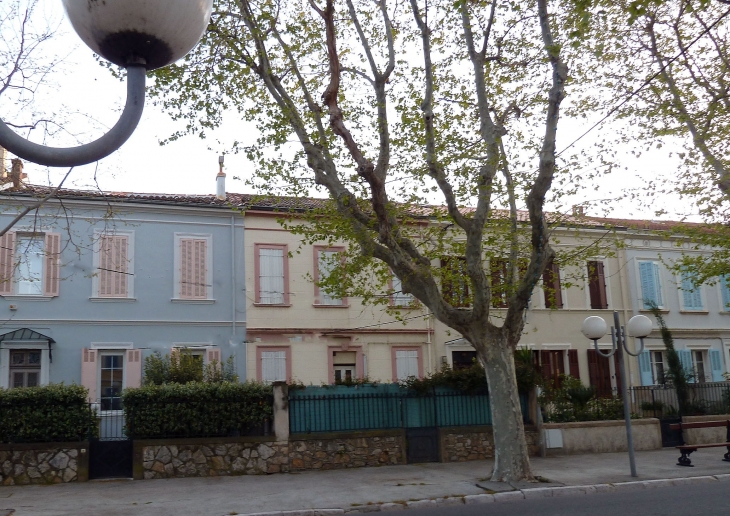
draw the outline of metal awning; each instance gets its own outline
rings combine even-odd
[[[0,335],[0,343],[4,341],[45,341],[51,344],[55,343],[54,339],[27,328],[23,328]]]

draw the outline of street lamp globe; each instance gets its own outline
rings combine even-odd
[[[595,341],[606,335],[607,331],[607,325],[603,318],[596,316],[589,316],[584,321],[581,328],[582,333],[589,339]]]
[[[212,0],[62,0],[71,24],[81,39],[96,53],[115,64],[125,67],[141,58],[147,71],[171,64],[185,55],[197,44],[207,27],[212,8]]]
[[[642,339],[650,334],[653,328],[651,320],[647,317],[643,315],[636,315],[629,320],[627,324],[627,329],[629,336],[630,336]]]

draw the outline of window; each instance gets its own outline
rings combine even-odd
[[[666,367],[665,362],[664,351],[650,351],[651,366],[653,383],[659,385],[663,385],[666,383],[665,368]]]
[[[34,387],[40,385],[41,361],[41,350],[36,350],[19,349],[10,351],[10,388],[27,387]]]
[[[683,309],[687,311],[704,311],[704,306],[700,286],[696,285],[691,276],[687,273],[681,273],[681,297]]]
[[[721,311],[730,312],[730,275],[725,275],[720,278],[721,300],[722,304]]]
[[[180,268],[179,297],[183,299],[207,299],[208,284],[207,277],[207,239],[182,238],[180,241]]]
[[[663,300],[659,268],[659,263],[651,261],[640,261],[638,265],[639,267],[639,278],[641,293],[641,299],[644,309],[650,309],[653,304],[659,307],[664,307]]]
[[[0,295],[45,296],[58,296],[60,288],[60,235],[53,233],[24,233],[8,232],[0,238]]]
[[[102,352],[99,357],[100,371],[99,379],[100,397],[100,407],[102,411],[121,410],[122,406],[121,394],[124,386],[124,352]]]
[[[452,357],[453,369],[455,370],[466,369],[470,368],[476,364],[477,360],[477,355],[476,351],[452,351]]]
[[[392,347],[393,372],[393,381],[403,381],[411,377],[419,378],[423,376],[423,367],[420,347]]]
[[[391,287],[393,292],[391,296],[391,303],[393,306],[404,307],[408,307],[413,306],[415,299],[413,295],[408,293],[404,293],[401,280],[394,274],[391,275]]]
[[[543,274],[543,286],[545,307],[551,309],[559,309],[563,308],[562,290],[560,276],[560,270],[558,264],[551,261],[547,266]]]
[[[604,265],[602,261],[587,261],[588,282],[590,302],[591,309],[607,309],[608,305],[607,290],[606,286]]]
[[[254,248],[255,256],[255,302],[267,305],[289,305],[288,280],[288,253],[286,245],[272,244],[255,244]]]
[[[344,248],[327,248],[315,247],[316,264],[315,291],[315,304],[323,306],[347,306],[346,298],[339,297],[332,287],[321,287],[317,285],[320,281],[324,281],[330,277],[338,266],[338,262],[343,259]]]
[[[700,350],[693,350],[692,353],[692,357],[695,377],[695,381],[699,383],[705,383],[707,380],[705,365],[705,352]]]
[[[97,251],[94,256],[98,273],[94,278],[94,290],[98,298],[133,298],[133,279],[134,275],[133,264],[133,234],[129,232],[117,232],[113,234],[97,234]]]
[[[492,306],[496,308],[506,308],[508,304],[507,279],[508,275],[508,264],[507,260],[497,258],[493,258],[489,261],[492,295]]]
[[[470,306],[470,297],[469,280],[466,271],[466,261],[465,257],[450,256],[441,259],[442,289],[443,296],[448,303],[457,308]]]
[[[357,351],[334,351],[332,352],[334,383],[337,384],[346,384],[350,383],[357,378],[357,372],[356,368],[357,360]]]
[[[271,383],[279,381],[287,381],[291,376],[291,347],[257,347],[257,376],[259,380],[265,383]]]
[[[543,350],[539,352],[540,354],[540,369],[542,374],[548,385],[554,388],[560,388],[565,371],[565,351],[561,350]]]

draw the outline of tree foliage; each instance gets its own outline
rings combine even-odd
[[[556,133],[567,81],[579,81],[583,68],[577,59],[569,76],[567,61],[582,51],[565,43],[581,22],[569,2],[484,0],[432,4],[428,1],[300,0],[218,0],[203,43],[180,64],[156,72],[152,96],[187,127],[171,137],[188,132],[204,135],[233,109],[258,129],[252,139],[235,145],[256,165],[247,183],[264,194],[288,195],[288,201],[324,191],[331,200],[313,209],[301,202],[295,219],[282,212],[282,222],[307,243],[345,245],[344,256],[330,257],[329,274],[318,279],[319,288],[329,294],[361,297],[365,302],[386,303],[390,276],[398,276],[404,293],[410,293],[440,321],[464,336],[478,351],[493,397],[492,409],[498,459],[492,476],[496,481],[531,478],[512,354],[524,328],[523,314],[547,263],[559,257],[550,242],[553,227],[565,221],[558,215],[548,216],[544,209],[547,199],[560,206],[560,196],[582,185],[573,172],[560,173],[556,167]],[[550,190],[556,180],[562,189]]]

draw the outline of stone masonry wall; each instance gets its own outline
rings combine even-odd
[[[405,464],[405,440],[403,431],[380,431],[378,432],[358,432],[359,435],[333,433],[333,434],[318,435],[314,440],[311,436],[293,437],[290,442],[290,470],[324,469],[322,470],[360,467]]]
[[[135,441],[135,479],[151,479],[181,477],[223,476],[288,472],[288,443],[277,443],[269,440],[263,441],[240,438],[170,440],[165,443],[152,441]],[[141,463],[137,459],[141,454]]]
[[[0,485],[50,484],[67,482],[86,481],[88,477],[87,451],[88,443],[64,443],[50,444],[44,443],[39,445],[29,444],[6,444],[0,445]]]
[[[459,462],[494,458],[494,440],[491,426],[480,426],[478,427],[462,427],[440,428],[440,435],[441,457],[442,462]],[[525,432],[528,447],[532,456],[539,455],[539,439],[537,431],[528,427]]]

